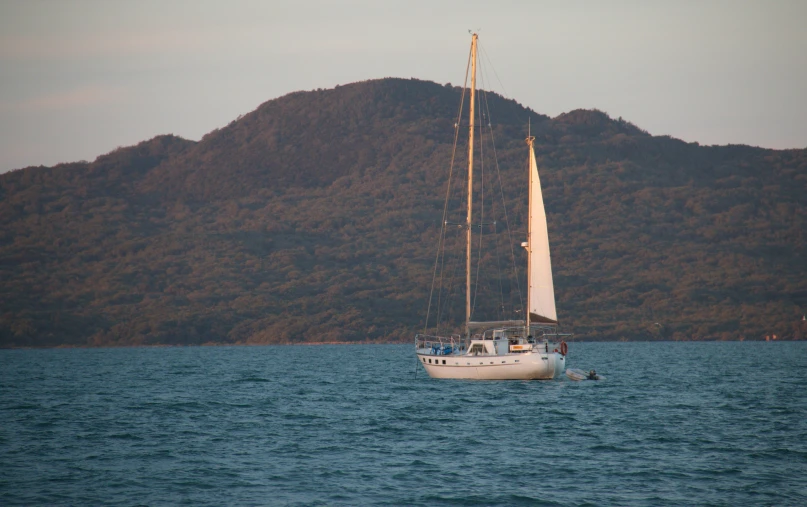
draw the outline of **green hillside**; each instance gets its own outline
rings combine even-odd
[[[354,341],[408,341],[423,327],[461,89],[418,80],[384,79],[308,92],[298,92],[270,101],[197,142],[166,135],[84,162],[23,169],[0,175],[0,346],[110,345]],[[722,339],[806,338],[807,330],[807,186],[807,150],[771,150],[742,146],[707,147],[649,134],[626,121],[596,111],[578,110],[551,119],[489,92],[503,185],[516,191],[504,196],[517,243],[527,199],[524,187],[525,125],[530,117],[547,209],[559,317],[564,328],[583,340]],[[464,315],[450,310],[448,324],[459,327]],[[498,310],[479,306],[480,317],[491,316]],[[512,290],[515,279],[503,281]]]

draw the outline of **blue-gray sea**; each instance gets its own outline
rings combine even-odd
[[[431,380],[417,364],[411,346],[389,345],[0,350],[0,505],[627,505],[807,505],[807,343],[803,342],[665,343],[572,343],[568,366],[596,370],[608,377],[606,381],[467,381]]]

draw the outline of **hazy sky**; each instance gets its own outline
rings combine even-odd
[[[597,108],[630,121],[656,135],[668,135],[703,144],[739,143],[774,148],[806,148],[807,136],[807,0],[730,1],[507,1],[263,0],[259,1],[153,0],[0,0],[0,170],[87,159],[167,132],[195,140],[269,100],[293,92],[389,76],[462,83],[469,43],[468,29],[480,29],[480,41],[504,88],[494,79],[491,88],[551,117],[576,108]]]

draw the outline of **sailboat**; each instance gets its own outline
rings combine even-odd
[[[416,358],[431,377],[456,379],[513,380],[553,379],[562,375],[565,369],[568,347],[563,338],[570,335],[559,333],[553,284],[546,217],[534,148],[535,138],[528,134],[527,140],[529,171],[529,210],[527,240],[520,245],[527,250],[527,302],[523,320],[472,322],[471,292],[472,252],[472,223],[474,134],[477,54],[478,36],[475,32],[472,36],[470,63],[470,97],[468,155],[468,183],[466,231],[466,304],[465,335],[442,336],[423,333],[415,335]]]

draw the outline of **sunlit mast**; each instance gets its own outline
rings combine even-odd
[[[471,258],[472,222],[473,168],[474,134],[475,98],[476,70],[477,48],[477,42],[478,34],[472,33],[471,58],[471,72],[470,105],[469,137],[468,148],[468,183],[467,226],[466,271],[466,337],[470,339],[471,301]]]

